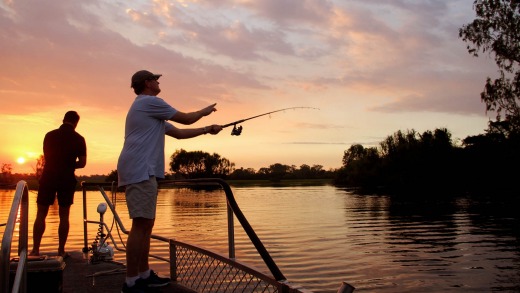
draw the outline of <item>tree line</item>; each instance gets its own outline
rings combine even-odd
[[[200,151],[190,152],[181,149],[172,154],[170,158],[170,170],[174,178],[189,178],[216,177],[233,180],[264,180],[279,181],[283,179],[315,179],[332,178],[334,171],[325,171],[321,165],[315,165],[311,166],[304,164],[299,167],[292,165],[291,166],[279,163],[272,164],[268,167],[261,167],[258,171],[252,168],[243,168],[235,169],[235,164],[215,153],[211,154]]]
[[[460,142],[453,140],[450,132],[445,127],[421,133],[414,130],[398,131],[382,140],[378,146],[368,147],[358,144],[353,145],[343,153],[342,166],[338,169],[323,170],[323,166],[302,164],[299,167],[277,163],[256,170],[252,168],[235,168],[235,164],[228,159],[217,154],[198,151],[177,150],[170,157],[169,170],[164,176],[169,179],[221,178],[227,180],[269,180],[275,182],[294,179],[329,179],[336,185],[355,189],[362,193],[382,192],[390,194],[410,195],[416,193],[425,194],[440,194],[497,192],[506,193],[517,192],[519,188],[517,183],[518,173],[517,168],[520,164],[520,134],[504,122],[490,122],[486,133],[467,137]],[[1,165],[0,184],[14,185],[15,180],[26,179],[29,175],[34,183],[44,164],[41,157],[38,161],[38,167],[34,174],[11,174],[12,168],[7,164]],[[117,169],[106,175],[79,176],[78,181],[117,181]]]
[[[291,179],[334,179],[337,170],[325,170],[322,165],[311,165],[303,164],[298,167],[294,165],[289,165],[278,163],[272,164],[267,167],[263,167],[256,170],[253,168],[235,168],[235,164],[228,159],[216,153],[211,154],[203,151],[188,151],[181,149],[175,151],[170,157],[169,170],[165,175],[165,179],[186,179],[209,178],[219,178],[227,180],[269,180],[274,182]],[[107,181],[117,181],[117,170],[113,170],[106,178]]]
[[[325,170],[322,165],[312,165],[303,164],[298,167],[294,165],[288,165],[280,163],[275,163],[257,170],[253,168],[242,168],[235,169],[235,164],[228,159],[216,153],[211,154],[203,151],[188,151],[181,149],[175,151],[170,157],[169,167],[168,171],[164,174],[166,179],[186,179],[209,178],[219,178],[227,180],[266,180],[277,182],[282,180],[321,179],[334,179],[336,173],[335,169]],[[0,176],[0,188],[5,187],[12,188],[20,180],[27,180],[31,188],[35,187],[43,169],[44,161],[43,154],[38,158],[34,173],[28,174],[13,174],[11,164],[2,164]],[[103,175],[98,175],[78,176],[78,181],[101,182],[117,182],[118,178],[117,170],[112,170],[109,174]]]
[[[343,165],[337,172],[335,184],[358,189],[362,193],[383,192],[389,194],[409,195],[418,194],[447,195],[466,193],[476,194],[500,192],[506,194],[520,190],[517,183],[518,173],[515,168],[520,162],[520,156],[518,151],[520,146],[520,136],[516,133],[492,131],[476,136],[469,136],[462,141],[461,145],[455,144],[449,131],[444,128],[419,133],[414,130],[398,131],[384,139],[377,147],[370,147],[366,148],[359,144],[351,146],[343,155]]]

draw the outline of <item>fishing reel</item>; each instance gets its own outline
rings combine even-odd
[[[231,135],[237,136],[241,135],[243,127],[242,126],[238,126],[238,128],[235,123],[233,126],[232,132],[231,130]]]

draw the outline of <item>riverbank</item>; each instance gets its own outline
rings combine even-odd
[[[225,180],[230,186],[235,187],[274,187],[272,186],[279,187],[302,186],[314,186],[333,185],[333,179],[292,179],[276,181],[266,180],[245,180]],[[38,190],[38,180],[30,178],[28,179],[20,179],[26,181],[29,188],[29,190]],[[16,189],[16,183],[11,184],[0,185],[0,189],[12,190]],[[101,180],[102,181],[87,181],[90,183],[107,183]],[[77,190],[81,190],[81,185],[78,183]],[[79,179],[78,182],[82,182]]]

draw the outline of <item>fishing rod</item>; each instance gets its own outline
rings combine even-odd
[[[228,126],[233,126],[232,130],[231,135],[239,136],[244,128],[241,125],[237,127],[237,124],[253,119],[260,117],[278,112],[289,110],[300,109],[314,109],[319,110],[319,108],[307,107],[289,107],[291,108],[286,108],[273,111],[254,116],[247,118],[235,121],[221,126],[223,128],[230,127]]]

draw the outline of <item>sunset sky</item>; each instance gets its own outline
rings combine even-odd
[[[123,143],[125,115],[135,96],[130,86],[130,77],[137,70],[146,69],[163,75],[159,81],[162,91],[159,96],[181,111],[190,112],[216,102],[218,111],[193,125],[180,127],[200,127],[212,124],[222,124],[290,106],[320,108],[288,110],[244,122],[242,136],[230,136],[231,128],[226,128],[217,136],[208,135],[186,140],[167,139],[165,161],[177,149],[217,153],[240,167],[256,169],[278,163],[289,165],[322,165],[325,169],[341,167],[343,154],[353,143],[373,147],[395,131],[413,129],[420,132],[446,127],[456,140],[482,133],[490,117],[480,99],[486,78],[496,76],[497,68],[492,58],[484,53],[478,59],[467,54],[466,45],[458,36],[459,28],[476,18],[471,0],[197,0],[190,1],[62,0],[35,1],[18,0],[1,0],[0,5],[0,127],[1,131],[0,164],[12,164],[13,173],[32,172],[42,148],[45,133],[60,126],[64,113],[75,109],[81,116],[77,131],[86,138],[88,153],[87,167],[77,171],[77,175],[106,174],[115,169]]]

